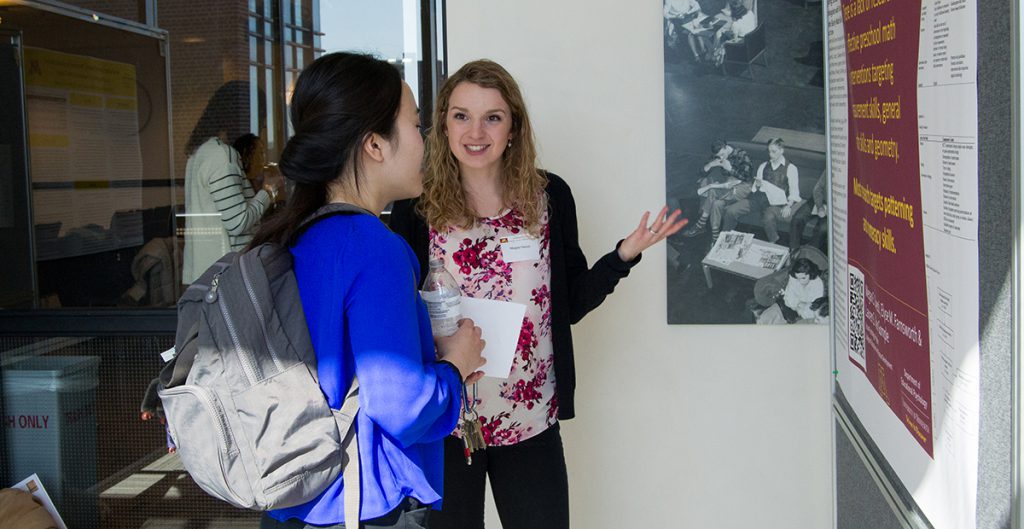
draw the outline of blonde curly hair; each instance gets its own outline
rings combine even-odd
[[[424,192],[417,206],[419,212],[431,227],[438,228],[453,226],[468,229],[477,222],[477,214],[468,205],[462,184],[458,162],[448,145],[446,122],[451,94],[459,84],[468,82],[479,86],[498,90],[511,111],[513,144],[506,148],[502,156],[501,179],[504,205],[516,209],[523,217],[528,230],[535,235],[539,232],[541,216],[546,208],[546,200],[542,200],[547,181],[546,172],[536,167],[536,151],[532,129],[523,97],[517,83],[500,64],[484,59],[467,63],[445,81],[438,94],[433,119],[433,124],[426,141]]]

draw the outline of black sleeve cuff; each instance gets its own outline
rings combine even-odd
[[[618,249],[624,241],[624,239],[618,241],[615,247],[615,250],[605,255],[602,259],[608,263],[610,267],[617,271],[628,273],[631,268],[639,263],[642,259],[642,253],[638,254],[632,261],[623,261],[619,254]]]
[[[443,359],[435,361],[437,364],[446,365],[450,367],[456,374],[459,380],[464,380],[460,371],[452,362]]]

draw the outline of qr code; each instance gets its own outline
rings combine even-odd
[[[851,360],[860,365],[862,369],[866,368],[865,333],[865,309],[864,304],[865,286],[863,272],[851,266],[849,270],[849,321],[848,325],[849,333],[849,356]]]

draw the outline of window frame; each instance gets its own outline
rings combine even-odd
[[[176,307],[127,309],[113,307],[109,308],[66,308],[0,309],[0,336],[133,336],[175,333],[177,321]],[[445,0],[420,0],[420,18],[422,45],[424,52],[421,91],[422,120],[425,126],[430,126],[433,112],[433,102],[440,84],[446,76],[447,62]],[[167,94],[171,93],[171,61],[169,53],[169,36],[167,31],[136,22],[104,15],[95,18],[92,11],[50,0],[27,0],[20,3],[26,6],[159,39],[165,56]],[[285,82],[283,54],[288,51],[280,38],[273,45],[281,68],[280,81]],[[281,129],[284,142],[289,136],[286,114],[287,107],[282,106],[275,119],[283,120],[285,124]],[[279,11],[277,30],[283,36],[284,22],[283,11]],[[277,2],[279,10],[286,9],[292,0],[264,0]],[[168,120],[168,142],[173,142],[173,120]],[[168,97],[168,116],[173,115],[173,98]],[[168,161],[171,175],[176,175],[173,158]],[[283,103],[286,97],[283,93],[277,98]],[[319,1],[313,0],[315,8],[319,10]],[[314,45],[317,55],[323,51]],[[172,194],[172,208],[176,205]],[[442,23],[438,26],[438,13]],[[315,23],[320,22],[317,14]]]
[[[176,308],[162,309],[90,309],[86,308],[50,309],[41,308],[0,310],[0,336],[60,336],[83,335],[98,336],[121,335],[139,335],[161,333],[175,333]],[[156,39],[166,60],[164,73],[167,93],[171,92],[170,76],[169,35],[167,31],[125,19],[96,13],[92,11],[58,2],[45,0],[27,0],[19,3],[27,7],[91,23]],[[168,150],[173,148],[173,121],[168,119]],[[172,97],[167,99],[167,114],[173,116]],[[169,174],[175,174],[173,157],[168,159]],[[171,207],[175,207],[175,195],[171,193]],[[33,267],[37,267],[34,252],[31,256]]]

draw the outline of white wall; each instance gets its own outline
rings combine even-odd
[[[816,529],[832,527],[831,431],[827,329],[821,326],[666,326],[665,247],[660,246],[645,253],[644,261],[605,304],[574,328],[578,370],[577,418],[562,424],[569,468],[572,526],[591,528],[634,527]],[[665,200],[661,1],[583,0],[447,0],[448,52],[451,70],[470,60],[486,56],[503,64],[518,80],[525,93],[535,127],[543,166],[563,176],[571,184],[577,202],[583,249],[593,261],[636,225],[643,210],[658,208]],[[492,506],[488,507],[488,527],[500,527]]]

